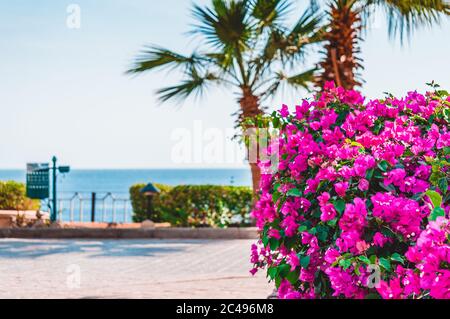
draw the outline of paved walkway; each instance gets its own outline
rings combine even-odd
[[[92,240],[46,240],[0,239],[0,298],[265,298],[271,293],[271,288],[262,272],[253,277],[248,272],[250,266],[249,262],[250,246],[254,240]]]

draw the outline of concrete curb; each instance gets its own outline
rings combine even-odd
[[[143,239],[147,238],[166,239],[258,239],[257,229],[253,227],[247,228],[229,228],[225,229],[205,228],[172,228],[138,229],[85,229],[65,228],[59,229],[41,228],[37,229],[23,228],[0,229],[0,238],[22,238],[33,239],[37,238],[54,239]]]

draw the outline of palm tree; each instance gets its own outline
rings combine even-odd
[[[327,31],[324,35],[325,47],[324,58],[319,64],[321,71],[315,80],[317,88],[322,88],[326,81],[333,81],[338,85],[350,90],[362,84],[358,72],[363,69],[362,61],[358,56],[360,49],[358,45],[362,39],[363,31],[369,24],[369,19],[378,9],[384,9],[388,20],[388,33],[391,38],[399,36],[402,43],[406,33],[409,37],[418,26],[429,26],[439,23],[442,16],[450,14],[450,2],[446,0],[332,0],[327,2],[327,13],[329,22]]]
[[[196,23],[191,33],[202,37],[201,45],[198,50],[190,55],[185,55],[157,46],[146,47],[136,60],[128,73],[134,74],[165,68],[177,68],[183,73],[184,77],[180,84],[159,89],[157,93],[162,102],[172,99],[184,99],[192,95],[200,94],[214,85],[228,87],[238,96],[237,126],[248,128],[246,119],[254,119],[263,113],[264,109],[262,103],[287,85],[296,88],[308,88],[313,78],[314,69],[298,71],[298,67],[307,50],[311,45],[320,41],[321,30],[320,25],[320,17],[313,8],[307,8],[291,29],[284,25],[292,4],[289,0],[212,0],[211,6],[202,7],[197,5],[193,6],[192,13]],[[250,162],[254,192],[259,188],[260,171],[256,163]]]

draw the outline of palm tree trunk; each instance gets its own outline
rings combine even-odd
[[[241,111],[239,115],[239,120],[241,124],[244,131],[244,136],[248,129],[255,128],[255,126],[253,125],[246,124],[246,119],[255,119],[257,116],[262,114],[263,112],[260,108],[259,102],[259,98],[253,94],[250,88],[244,86],[240,89],[242,89],[242,96],[239,100]],[[249,163],[251,171],[252,177],[252,186],[254,195],[258,194],[259,190],[261,175],[261,171],[256,161],[259,157],[259,149],[257,145],[257,150],[252,150],[257,152],[256,156],[249,156]],[[249,153],[251,149],[247,145],[247,152]]]
[[[322,89],[326,81],[331,81],[346,89],[351,89],[362,84],[357,80],[357,73],[358,69],[362,69],[361,59],[356,56],[360,51],[358,44],[360,40],[361,22],[360,11],[354,6],[357,1],[351,0],[335,0],[331,2],[328,13],[330,17],[329,27],[324,36],[326,41],[325,50],[325,58],[318,64],[322,70],[320,74],[316,79],[316,86]]]
[[[252,186],[254,195],[258,194],[260,183],[261,175],[261,171],[259,167],[256,163],[250,163],[250,167],[252,176]]]

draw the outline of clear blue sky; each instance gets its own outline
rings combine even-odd
[[[0,1],[0,135],[0,168],[23,168],[27,161],[47,161],[55,153],[66,163],[78,168],[143,168],[180,166],[171,162],[172,133],[175,128],[192,128],[194,120],[202,120],[205,126],[223,129],[234,126],[231,115],[237,108],[233,95],[223,91],[213,91],[200,101],[188,100],[181,107],[170,103],[158,105],[153,92],[162,85],[174,83],[179,77],[175,74],[158,73],[132,78],[122,75],[135,55],[145,43],[157,44],[187,53],[195,47],[195,42],[184,34],[192,21],[189,14],[190,1],[178,0],[151,1],[145,0],[83,0],[65,1],[43,0]],[[388,39],[384,20],[378,18],[374,28],[370,30],[362,47],[365,69],[363,75],[366,81],[363,92],[372,97],[379,96],[386,90],[398,95],[413,89],[425,90],[424,83],[433,79],[450,89],[450,23],[446,22],[431,30],[423,30],[415,34],[410,43],[402,47]],[[67,29],[66,24],[66,8],[72,2],[81,6],[81,29]],[[293,106],[298,99],[289,96],[276,98],[269,104],[276,108],[283,102]],[[311,59],[317,59],[317,54],[312,52]]]

